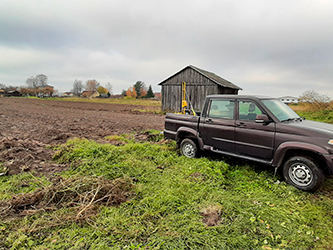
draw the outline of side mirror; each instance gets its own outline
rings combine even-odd
[[[270,120],[267,115],[257,115],[256,118],[255,122],[258,123],[269,123],[270,121]]]

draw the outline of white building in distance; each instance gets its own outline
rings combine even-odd
[[[283,102],[287,104],[294,103],[299,103],[299,99],[297,97],[289,96],[282,96],[284,97],[279,97],[278,99]]]

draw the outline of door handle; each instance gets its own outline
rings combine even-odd
[[[210,118],[209,118],[204,121],[207,123],[213,123],[213,120]]]
[[[243,122],[238,122],[237,121],[236,126],[241,127],[245,127],[245,123]]]

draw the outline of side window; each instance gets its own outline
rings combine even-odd
[[[239,101],[239,120],[255,121],[257,115],[263,114],[262,112],[259,108],[254,102],[250,101]]]
[[[212,100],[208,111],[208,117],[215,118],[234,119],[234,111],[235,103],[234,101],[224,100]]]

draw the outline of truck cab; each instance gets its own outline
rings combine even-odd
[[[269,97],[258,96],[224,95],[207,96],[200,117],[187,115],[180,115],[166,114],[164,133],[166,137],[175,140],[179,143],[181,153],[188,157],[196,157],[201,150],[210,151],[262,163],[278,168],[282,167],[284,176],[287,182],[302,190],[313,191],[319,188],[324,181],[325,174],[333,174],[333,125],[317,122],[304,120],[286,105],[277,99]]]

